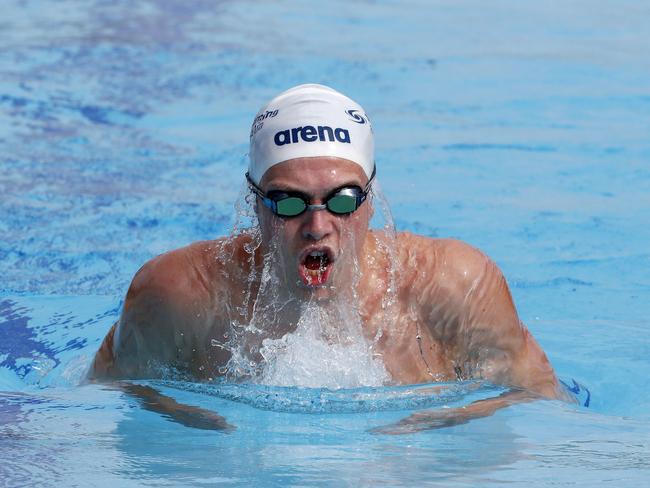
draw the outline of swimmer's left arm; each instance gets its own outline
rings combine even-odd
[[[456,426],[467,423],[472,420],[490,416],[499,409],[519,403],[531,401],[541,398],[537,395],[526,390],[511,390],[497,397],[477,401],[463,407],[422,411],[416,412],[395,423],[374,429],[374,433],[397,435]]]
[[[424,318],[434,337],[447,346],[448,359],[452,361],[457,377],[462,379],[481,378],[496,384],[523,390],[543,398],[558,398],[563,396],[554,372],[544,352],[518,317],[506,280],[496,264],[475,248],[458,241],[438,241],[436,250],[437,258],[430,273],[437,274],[435,281],[443,283],[437,288],[429,290],[430,295],[421,298],[428,314]]]
[[[465,360],[475,361],[478,376],[497,384],[517,388],[545,398],[557,398],[561,395],[559,385],[552,367],[545,353],[519,318],[504,276],[494,262],[482,255],[478,258],[482,269],[474,275],[472,286],[465,297],[464,323],[462,328],[461,355]]]
[[[426,239],[418,243],[421,251],[425,249],[424,255],[435,258],[422,258],[417,261],[420,281],[413,280],[423,320],[434,338],[442,344],[458,379],[485,379],[495,384],[513,388],[498,397],[477,401],[465,407],[418,412],[392,425],[376,429],[377,433],[397,434],[459,425],[474,419],[490,416],[497,410],[518,403],[542,399],[567,398],[560,386],[546,355],[527,329],[520,321],[504,276],[495,264],[479,251],[459,241]]]

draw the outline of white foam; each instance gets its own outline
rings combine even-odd
[[[333,389],[366,386],[380,386],[388,382],[389,376],[380,357],[376,356],[371,345],[362,335],[360,321],[341,317],[316,304],[312,303],[306,306],[295,331],[285,335],[279,339],[267,339],[263,341],[260,351],[264,359],[264,368],[259,383],[280,386],[321,387]],[[337,322],[337,318],[346,322]]]

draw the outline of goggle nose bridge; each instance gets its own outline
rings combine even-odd
[[[306,211],[326,210],[327,209],[327,205],[325,204],[308,204],[306,207]]]

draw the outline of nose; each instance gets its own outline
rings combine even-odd
[[[322,208],[314,208],[312,207],[306,212],[302,216],[304,220],[302,228],[302,234],[304,238],[317,241],[322,239],[328,235],[332,230],[332,217],[328,211],[326,211]]]

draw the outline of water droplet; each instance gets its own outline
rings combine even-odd
[[[213,347],[215,347],[226,350],[226,346],[222,343],[215,339],[211,339],[211,346]]]

